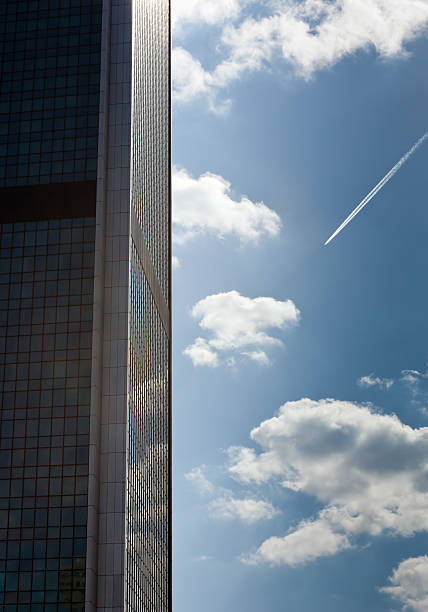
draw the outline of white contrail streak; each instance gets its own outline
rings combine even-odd
[[[325,245],[329,244],[350,222],[373,198],[398,171],[422,144],[428,137],[428,130],[409,150],[394,166],[385,176],[365,197],[328,239],[325,243]]]

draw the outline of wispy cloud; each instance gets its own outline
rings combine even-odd
[[[415,369],[405,369],[401,371],[401,380],[411,386],[414,392],[416,393],[420,383],[428,379],[428,370],[424,372],[419,371]]]
[[[271,481],[280,483],[285,488],[310,495],[324,506],[322,510],[312,518],[303,521],[284,535],[271,537],[261,544],[256,552],[245,557],[249,563],[260,563],[298,565],[323,556],[334,554],[353,545],[361,535],[377,536],[386,533],[410,536],[419,531],[428,531],[428,428],[414,429],[404,424],[394,415],[381,414],[371,407],[343,401],[304,399],[283,404],[277,416],[262,423],[251,432],[251,438],[262,448],[260,453],[251,448],[230,448],[230,474],[244,483],[264,484]]]
[[[386,378],[382,378],[373,374],[363,376],[358,379],[358,385],[364,388],[369,388],[378,387],[382,389],[386,389],[387,390],[391,388],[394,383],[393,379]]]
[[[213,557],[208,555],[202,555],[200,556],[195,558],[194,561],[199,562],[204,562],[208,561],[213,560]]]
[[[241,243],[257,243],[260,238],[266,236],[271,237],[279,235],[281,223],[279,215],[262,202],[254,202],[243,195],[238,201],[231,197],[231,184],[219,175],[208,172],[195,179],[184,169],[174,168],[172,177],[173,193],[173,238],[175,242],[181,244],[200,234],[211,234],[221,238],[228,236],[237,237]]]
[[[428,20],[428,4],[420,0],[342,0],[291,0],[284,3],[273,3],[272,13],[266,17],[250,16],[244,18],[238,24],[229,23],[223,28],[219,46],[225,58],[212,71],[208,71],[184,49],[174,49],[173,93],[176,100],[184,102],[201,95],[208,96],[212,110],[216,109],[215,94],[240,78],[245,74],[269,68],[276,60],[283,59],[298,76],[308,80],[316,71],[332,67],[344,58],[360,51],[374,50],[381,58],[404,57],[407,53],[406,44],[426,31]],[[235,19],[239,14],[239,7],[234,3],[230,3],[229,17]]]
[[[191,471],[185,474],[185,478],[196,486],[199,492],[210,495],[214,492],[214,486],[211,482],[205,475],[206,468],[205,464],[192,469]]]
[[[192,469],[185,477],[194,484],[200,493],[214,498],[207,504],[207,509],[211,518],[224,521],[237,520],[248,525],[263,521],[270,520],[281,513],[270,502],[256,498],[252,495],[244,494],[246,495],[238,497],[231,491],[222,487],[216,487],[206,476],[206,466],[202,465]]]
[[[384,390],[389,390],[396,383],[400,383],[405,386],[409,392],[411,397],[411,401],[420,412],[428,417],[428,370],[422,371],[415,369],[403,369],[398,377],[394,378],[380,377],[373,373],[363,376],[356,381],[360,387],[369,389],[376,388]]]
[[[418,556],[420,557],[409,558],[401,562],[389,578],[390,585],[381,588],[380,591],[403,603],[403,609],[424,612],[428,612],[428,556]]]
[[[428,416],[428,410],[427,406],[428,402],[428,369],[424,372],[414,369],[406,369],[401,371],[401,382],[405,384],[409,390],[412,398],[412,402],[423,415]]]
[[[300,312],[291,300],[280,301],[270,297],[249,298],[241,295],[236,291],[232,291],[208,296],[196,303],[192,310],[192,316],[199,321],[199,326],[211,335],[208,339],[199,337],[183,351],[190,358],[195,366],[215,366],[219,365],[220,353],[226,357],[226,363],[236,363],[229,360],[238,356],[250,359],[259,364],[266,365],[270,362],[265,350],[274,347],[283,345],[282,340],[269,334],[268,331],[276,329],[281,330],[292,325],[298,324],[300,317]]]
[[[209,510],[212,517],[221,520],[239,520],[250,525],[260,521],[269,520],[278,515],[279,511],[269,502],[248,497],[239,499],[230,494],[211,501],[209,506]]]

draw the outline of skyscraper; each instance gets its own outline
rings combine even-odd
[[[170,65],[169,0],[9,0],[0,4],[0,368],[1,416],[0,461],[0,609],[7,611],[93,610],[166,612],[171,609],[170,534]]]

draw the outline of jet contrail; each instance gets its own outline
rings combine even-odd
[[[365,197],[335,231],[325,243],[325,245],[329,244],[350,222],[373,198],[383,187],[398,171],[428,137],[428,130],[409,150],[394,166],[385,176]]]

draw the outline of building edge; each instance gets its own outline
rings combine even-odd
[[[96,220],[93,339],[91,392],[91,415],[88,492],[87,553],[85,607],[88,612],[98,610],[117,612],[126,609],[126,501],[128,425],[128,389],[130,305],[129,285],[131,260],[130,251],[133,240],[134,212],[131,206],[131,167],[132,47],[132,0],[104,0],[102,26],[98,162]],[[171,194],[171,40],[170,3],[168,2],[168,223],[168,337],[168,402],[168,610],[172,611],[172,517],[171,498],[172,494],[171,377]],[[149,270],[143,265],[144,272],[150,283],[153,266],[149,260]],[[151,284],[152,296],[157,293]],[[123,160],[118,168],[117,159]]]

